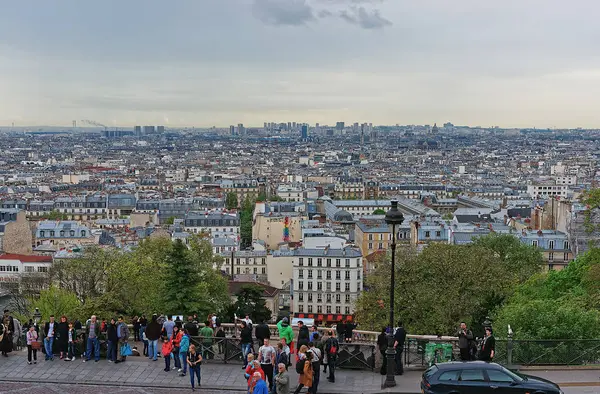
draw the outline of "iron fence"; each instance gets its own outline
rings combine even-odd
[[[542,365],[596,365],[600,364],[600,340],[596,339],[582,340],[496,340],[496,347],[494,361],[506,365],[523,365],[527,366]]]

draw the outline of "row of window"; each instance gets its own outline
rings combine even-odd
[[[321,258],[317,258],[316,261],[316,266],[318,267],[322,267],[323,265],[323,259]],[[351,268],[351,259],[345,259],[345,268]],[[326,267],[331,267],[332,265],[332,259],[327,257],[326,262]],[[341,267],[341,259],[335,259],[335,265],[337,268]],[[308,258],[307,261],[309,267],[313,267],[313,258]],[[300,267],[304,266],[304,258],[299,258],[299,265]],[[359,267],[361,263],[357,263],[357,267]]]
[[[19,267],[15,266],[0,266],[0,272],[19,272]],[[30,266],[25,266],[24,268],[24,272],[29,273],[31,273],[36,272],[36,267]],[[38,266],[37,268],[37,272],[41,273],[45,273],[48,272],[48,267],[42,266]]]
[[[200,219],[196,220],[194,219],[190,219],[185,221],[185,225],[189,227],[218,227],[233,226],[237,226],[240,224],[236,220],[230,219],[232,220],[226,219],[228,220],[214,219],[209,220],[207,219]]]
[[[236,258],[235,260],[235,264],[237,265],[258,265],[258,258],[254,258],[254,260],[252,264],[250,263],[251,257],[250,259],[246,258],[244,259]],[[261,258],[260,265],[266,265],[266,258]],[[225,261],[225,265],[230,264],[230,258],[226,258]]]
[[[325,296],[326,302],[332,302],[332,294],[330,293],[326,293]],[[321,293],[317,293],[317,297],[316,295],[317,302],[322,302],[323,300],[323,294]],[[341,294],[337,293],[339,294],[335,294],[335,302],[337,303],[341,303]],[[313,302],[313,293],[306,293],[308,297],[306,297],[309,302]],[[350,294],[345,294],[345,303],[349,303],[351,302],[351,298]],[[298,300],[302,302],[303,300],[304,302],[304,293],[299,292],[301,293],[298,293]]]
[[[555,258],[553,251],[548,254],[548,259],[549,261],[553,261]],[[564,253],[563,255],[563,259],[564,261],[568,261],[569,259],[569,253]]]
[[[302,291],[304,288],[304,281],[299,280],[298,283],[298,289]],[[326,282],[326,290],[331,292],[332,288],[332,282]],[[309,281],[307,284],[307,290],[313,290],[313,281]],[[323,289],[323,282],[317,282],[317,290],[322,291]],[[341,291],[341,283],[336,281],[335,288],[336,291]],[[350,283],[346,282],[344,286],[344,291],[350,291]],[[363,283],[359,281],[357,285],[357,289],[360,293],[362,284]]]
[[[431,232],[429,231],[425,231],[425,238],[427,238],[431,237]],[[441,237],[441,231],[435,231],[435,237],[437,238]]]
[[[392,234],[391,233],[381,234],[375,234],[370,233],[368,237],[369,241],[378,240],[391,240],[392,236]],[[404,232],[398,232],[397,235],[397,239],[408,239],[410,235],[410,231],[406,231]]]
[[[258,268],[254,268],[252,273],[250,270],[250,268],[246,268],[243,270],[239,267],[237,267],[236,270],[236,274],[249,274],[253,273],[254,274],[258,274]],[[266,268],[262,268],[261,273],[264,275],[268,274],[267,273]],[[229,274],[230,274],[230,267],[225,267],[226,273]]]
[[[548,248],[546,249],[555,249],[555,241],[553,240],[549,240],[548,243]],[[569,250],[569,241],[563,241],[563,249],[565,250]],[[531,245],[536,247],[540,245],[539,244],[538,240],[532,240],[531,243]]]
[[[44,238],[46,233],[45,230],[40,230],[39,235],[40,233],[40,238]],[[60,237],[64,237],[66,233],[65,232],[64,230],[59,230],[59,235]],[[49,233],[49,237],[54,237],[55,235],[55,231],[50,229]],[[73,237],[75,236],[75,230],[70,230],[69,233],[70,236]],[[81,236],[84,237],[86,236],[86,230],[81,230],[80,233]]]
[[[335,280],[341,280],[341,271],[336,269],[335,274]],[[307,272],[307,279],[313,279],[313,270],[308,269]],[[351,271],[346,270],[345,273],[345,280],[351,280]],[[300,269],[298,272],[298,279],[304,279],[304,270]],[[332,277],[332,273],[330,270],[326,272],[326,279],[331,281]],[[322,279],[322,275],[323,271],[318,269],[316,277],[318,279]],[[357,272],[357,279],[361,279],[360,269]]]
[[[325,309],[327,314],[332,313],[332,307],[331,305],[327,305]],[[298,304],[298,312],[300,313],[304,313],[304,305],[300,304],[299,306]],[[323,313],[323,308],[321,305],[317,305],[316,312],[319,313]],[[313,313],[313,305],[308,305],[307,308],[307,313]],[[345,307],[344,310],[344,314],[349,315],[351,312],[350,307]],[[341,310],[342,310],[340,306],[336,306],[335,309],[335,313],[337,314],[341,314]]]

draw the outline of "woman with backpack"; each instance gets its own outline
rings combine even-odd
[[[299,384],[294,393],[294,394],[299,394],[303,387],[312,388],[313,377],[312,356],[312,352],[308,351],[308,347],[304,345],[300,347],[298,354],[298,359],[296,365],[296,371],[299,375]]]

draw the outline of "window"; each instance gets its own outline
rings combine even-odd
[[[40,231],[40,237],[44,237],[45,235],[45,231]]]
[[[55,236],[55,232],[54,231],[50,231],[50,237],[54,237]]]
[[[313,311],[312,304],[309,304],[308,307],[308,313],[312,313]]]
[[[345,283],[345,291],[350,291],[350,283]]]
[[[341,296],[340,294],[336,294],[335,301],[336,299],[336,303],[340,303],[341,301]]]
[[[361,279],[361,272],[359,269],[357,272],[357,279]]]
[[[322,282],[317,282],[317,290],[322,291]]]
[[[313,301],[313,293],[308,293],[308,301],[311,302]]]
[[[331,271],[327,271],[326,274],[326,278],[327,280],[331,280]]]
[[[550,252],[548,256],[548,260],[551,261],[554,259],[554,253],[552,252]]]
[[[336,259],[336,267],[340,267],[341,265],[341,259]]]
[[[264,265],[266,265],[266,259],[264,258],[261,259],[261,264]]]
[[[331,259],[329,258],[327,259],[326,260],[327,267],[331,267]]]
[[[308,290],[312,290],[313,288],[313,283],[314,282],[310,281],[308,283]]]
[[[44,272],[42,273],[47,273],[48,271],[48,267],[37,267],[37,272],[41,273]]]
[[[380,250],[384,249],[383,245],[384,244],[380,242],[378,245],[378,249]]]
[[[338,281],[336,284],[336,291],[341,291],[341,285]]]
[[[350,259],[345,259],[345,266],[346,268],[350,268]]]
[[[564,261],[568,261],[569,259],[569,253],[564,253],[564,257],[563,259]]]
[[[340,270],[336,270],[336,280],[341,280],[341,272]]]
[[[350,271],[346,270],[348,271],[345,271],[345,280],[350,280]]]
[[[257,270],[256,266],[253,270],[253,273],[256,274],[258,273]]]
[[[448,371],[440,374],[440,376],[438,378],[439,381],[458,381],[458,379],[460,371]]]
[[[299,258],[299,266],[303,266],[304,262],[303,263],[303,258]]]
[[[514,382],[513,378],[502,371],[501,370],[497,370],[489,369],[491,370],[487,370],[488,377],[490,382],[495,382],[510,383]]]
[[[304,286],[304,282],[303,281],[299,281],[298,284],[300,290],[303,290]]]
[[[538,241],[536,240],[532,240],[532,246],[537,247],[538,245]]]
[[[323,271],[319,270],[317,272],[317,279],[322,279],[322,272]]]
[[[436,231],[436,237],[439,237],[437,238],[441,237],[441,231]]]
[[[239,274],[240,274],[240,267],[237,267],[236,269],[236,273]]]
[[[60,237],[64,237],[65,233],[64,229],[63,231],[62,229],[59,233]]]
[[[299,293],[298,297],[299,301],[304,301],[304,293]]]
[[[73,237],[75,236],[75,231],[74,230],[70,230],[70,236]],[[83,236],[83,231],[82,234]]]
[[[312,279],[313,277],[313,270],[308,270],[308,279]]]
[[[568,241],[564,241],[563,244],[563,249],[568,250],[569,248],[569,243]]]
[[[554,240],[550,240],[548,243],[548,249],[554,249],[554,247],[555,243]]]
[[[430,237],[430,231],[425,231],[425,237],[428,238]]]
[[[332,286],[331,283],[332,282],[327,282],[326,287],[327,291],[331,291]]]
[[[345,296],[345,302],[348,303],[350,302],[350,296],[351,295],[347,294]]]
[[[345,314],[348,315],[350,314],[350,307],[345,307]]]
[[[373,239],[373,234],[369,234],[369,240],[372,241]]]
[[[298,307],[298,311],[301,312],[305,311],[304,310],[303,306],[301,303]]]
[[[322,293],[318,293],[317,296],[317,302],[322,302]]]
[[[317,267],[321,267],[322,265],[322,260],[323,259],[319,258],[317,260]]]
[[[312,258],[308,258],[308,266],[311,266],[311,268],[313,264],[313,260]]]
[[[463,381],[485,381],[485,379],[483,375],[483,370],[468,370],[468,369],[462,371],[460,379]]]
[[[299,271],[298,278],[303,279],[304,277],[303,271],[301,268]]]
[[[24,269],[25,272],[30,273],[34,272],[34,267],[29,266],[25,266]]]
[[[373,243],[369,243],[368,246],[368,248],[369,250],[373,249]]]
[[[331,305],[327,305],[326,308],[326,313],[331,313],[331,309],[332,311]]]
[[[323,306],[319,305],[317,307],[317,313],[322,313],[322,307]]]
[[[326,299],[329,304],[331,301],[331,294],[329,293],[326,294]]]
[[[336,306],[335,311],[336,309],[336,314],[340,314],[341,312],[341,308],[340,306]]]

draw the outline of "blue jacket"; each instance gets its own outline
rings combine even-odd
[[[258,381],[257,382],[254,389],[253,394],[269,394],[268,388],[266,382],[262,379]]]
[[[182,339],[181,337],[180,348],[180,352],[187,352],[189,349],[190,343],[189,336],[187,335],[183,335]]]

